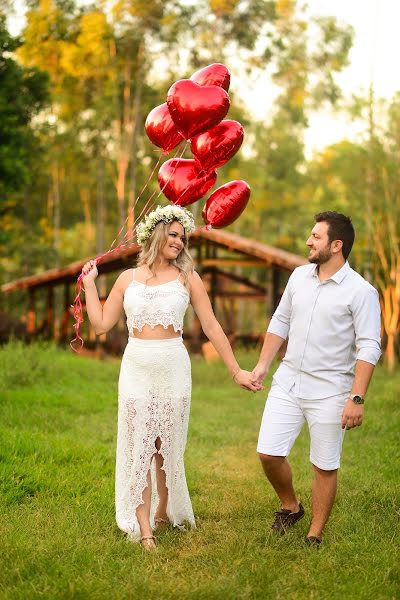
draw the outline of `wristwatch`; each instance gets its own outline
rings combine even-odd
[[[351,400],[356,404],[360,405],[364,404],[364,398],[361,396],[357,394],[355,394],[350,396]]]

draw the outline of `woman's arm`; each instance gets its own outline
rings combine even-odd
[[[125,271],[118,277],[103,307],[100,301],[95,282],[98,273],[94,260],[84,265],[82,272],[86,273],[83,279],[85,293],[87,314],[96,334],[99,335],[107,332],[119,321],[123,307],[123,298],[124,292],[132,277],[132,270]]]
[[[207,293],[201,279],[197,273],[193,272],[189,277],[189,283],[191,298],[191,303],[200,321],[204,333],[211,342],[224,362],[235,382],[249,390],[258,391],[262,387],[251,381],[249,372],[240,369],[229,342],[225,334],[215,316]]]

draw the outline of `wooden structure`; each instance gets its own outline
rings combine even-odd
[[[261,314],[264,325],[267,318],[271,315],[279,300],[288,275],[297,267],[308,262],[299,256],[226,231],[198,229],[190,237],[190,247],[196,266],[208,290],[213,307],[219,320],[228,334],[255,336],[261,325],[251,321],[252,314],[257,321],[257,314]],[[8,295],[12,303],[12,291],[25,290],[28,295],[28,309],[26,315],[26,328],[30,336],[43,335],[44,337],[57,339],[63,343],[72,337],[72,314],[71,305],[73,301],[76,280],[87,259],[63,267],[13,281],[2,286],[2,292]],[[106,256],[99,266],[99,277],[134,266],[140,247],[134,244],[127,248],[119,250]],[[200,329],[195,317],[189,315],[185,336],[196,348],[200,339]],[[235,320],[238,311],[249,321],[246,332],[240,331]],[[37,309],[39,299],[43,317],[39,321]],[[93,332],[84,332],[83,337],[94,340]],[[106,290],[103,282],[99,287],[105,298]],[[122,325],[120,329],[122,338],[127,339]],[[58,318],[54,302],[57,294]],[[102,344],[107,343],[108,337],[102,336]],[[260,309],[262,313],[257,313],[256,306]],[[115,350],[120,350],[120,342]]]

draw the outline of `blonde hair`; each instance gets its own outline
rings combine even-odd
[[[150,236],[144,243],[138,257],[137,266],[139,267],[145,265],[148,267],[153,275],[155,274],[153,269],[158,255],[166,243],[171,225],[175,222],[180,224],[178,220],[167,223],[160,221],[154,228]],[[188,276],[194,269],[194,263],[188,249],[188,237],[185,231],[185,238],[184,247],[176,259],[170,261],[171,265],[175,266],[183,276],[185,285],[188,283]]]

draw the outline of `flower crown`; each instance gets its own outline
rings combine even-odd
[[[168,205],[163,207],[159,206],[145,217],[142,222],[137,225],[136,230],[137,244],[142,245],[149,238],[156,225],[160,222],[169,223],[176,220],[182,225],[186,233],[190,233],[194,231],[195,227],[193,216],[189,211],[176,205]]]

